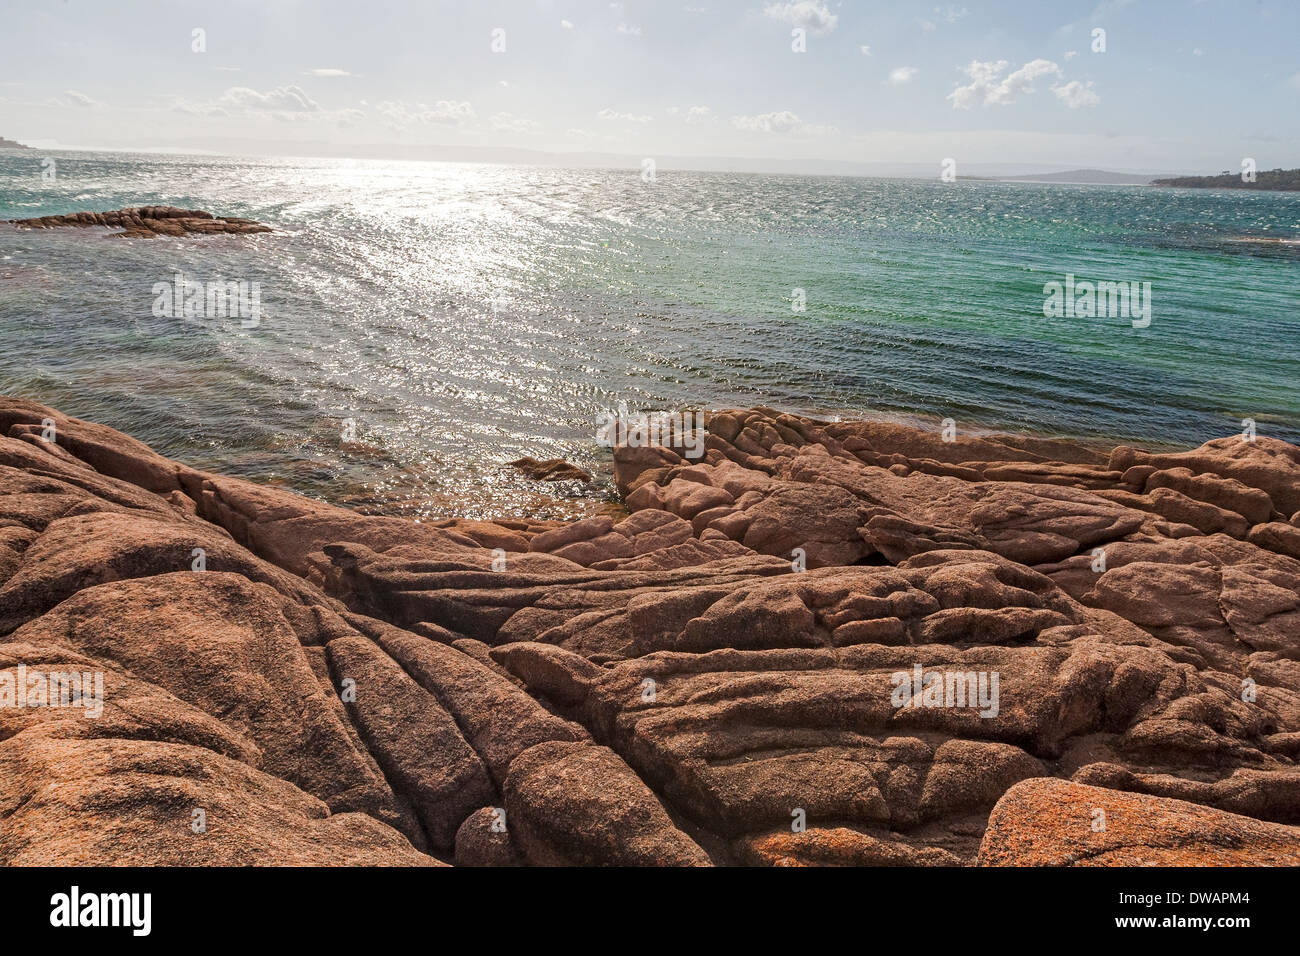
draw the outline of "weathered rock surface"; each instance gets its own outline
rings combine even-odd
[[[587,471],[560,458],[541,460],[525,457],[508,463],[533,480],[553,481],[576,480],[589,483],[593,476]]]
[[[1025,781],[1008,790],[994,809],[978,855],[981,865],[1110,866],[1300,866],[1300,829],[1268,823],[1178,800],[1141,796],[1047,778]]]
[[[169,206],[144,206],[97,212],[77,212],[61,215],[9,220],[11,224],[24,228],[103,227],[123,230],[111,235],[115,238],[152,238],[162,235],[168,236],[265,233],[274,231],[270,227],[249,219],[233,217],[218,217],[206,211],[185,209]]]
[[[683,447],[616,448],[614,470],[630,515],[567,523],[454,519],[430,524],[371,516],[174,463],[122,434],[29,402],[0,398],[0,704],[21,673],[101,673],[103,708],[0,705],[0,862],[278,863],[524,865],[861,865],[1294,863],[1300,855],[1300,523],[1300,449],[1264,437],[1219,439],[1189,453],[1155,454],[1012,436],[942,437],[891,423],[814,421],[763,409],[713,414],[701,457],[685,459]],[[1107,830],[1092,829],[1094,808],[1106,810]]]

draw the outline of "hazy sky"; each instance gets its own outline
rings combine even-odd
[[[611,152],[636,156],[730,156],[891,162],[1028,163],[1152,170],[1237,170],[1246,155],[1264,168],[1300,166],[1300,2],[1296,0],[1004,0],[1000,2],[822,2],[503,0],[172,0],[7,0],[0,74],[0,134],[39,146],[196,147],[241,153],[249,143],[426,144]],[[1094,52],[1093,28],[1105,29],[1105,52]],[[806,52],[794,52],[796,29],[804,30]]]

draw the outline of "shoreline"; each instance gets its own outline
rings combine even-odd
[[[333,461],[284,457],[275,476],[263,477],[225,469],[226,474],[259,484],[288,489],[320,501],[369,515],[435,521],[471,516],[455,512],[462,493],[447,489],[425,497],[394,494],[375,489],[376,484],[391,485],[395,479],[387,475],[355,480],[339,490],[313,487],[313,482],[298,472],[315,467],[331,468]],[[476,507],[472,520],[567,520],[555,514],[567,514],[571,520],[619,512],[622,506],[615,489],[613,456],[602,447],[592,459],[576,433],[571,442],[556,441],[538,454],[566,454],[560,449],[567,448],[569,457],[588,463],[595,480],[582,486],[583,494],[571,494],[567,488],[555,488],[545,482],[527,482],[535,502],[530,509],[519,510],[517,494],[508,495],[495,504],[490,499]],[[959,425],[958,434],[964,437],[1024,439],[1055,442],[1103,454],[1120,445],[1130,445],[1149,452],[1170,453],[1193,450],[1197,445],[1109,436],[1073,435],[1057,431],[1011,430],[996,425]],[[832,409],[781,404],[765,406],[773,411],[826,424],[852,421],[900,426],[939,436],[943,430],[942,417],[874,409]],[[412,470],[416,464],[392,458],[392,469],[407,474],[415,485],[426,481]],[[208,463],[197,467],[223,471],[224,455],[210,454]],[[703,408],[693,406],[685,410],[707,416],[726,411],[727,407]],[[11,397],[40,404],[40,397],[29,392],[17,392]],[[503,474],[511,474],[508,461],[487,462]],[[374,447],[374,456],[385,460],[389,452]],[[69,415],[76,415],[75,403],[69,406]],[[430,508],[427,503],[437,500],[438,506]],[[600,447],[592,438],[587,445]]]

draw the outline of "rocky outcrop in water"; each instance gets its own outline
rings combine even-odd
[[[358,514],[274,488],[187,468],[118,432],[30,402],[0,398],[0,695],[54,673],[102,675],[102,694],[77,706],[0,706],[0,862],[7,863],[633,865],[1295,864],[1300,851],[1300,449],[1266,437],[1221,439],[1176,455],[1119,448],[1107,454],[1067,443],[1007,436],[954,440],[886,423],[825,423],[760,409],[713,414],[700,458],[665,447],[615,449],[616,476],[631,516],[556,523],[453,521],[433,525]]]
[[[575,480],[585,482],[591,482],[593,477],[588,471],[559,458],[540,460],[528,456],[508,463],[513,467],[531,479],[542,481],[556,481]]]
[[[169,236],[266,233],[274,231],[270,227],[249,219],[230,217],[218,217],[206,211],[185,209],[169,206],[142,206],[99,212],[77,212],[63,215],[11,220],[11,224],[24,228],[103,227],[123,230],[110,235],[115,238],[153,238],[159,236]]]

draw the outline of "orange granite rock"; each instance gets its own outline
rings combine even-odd
[[[1128,793],[1045,778],[1022,781],[1007,792],[993,809],[977,860],[983,865],[1049,866],[1300,866],[1300,828],[1268,823],[1179,800]]]
[[[614,470],[629,512],[570,523],[450,519],[432,524],[372,516],[171,461],[122,433],[28,401],[0,398],[0,705],[20,673],[99,673],[102,713],[90,719],[81,707],[0,707],[1,803],[0,862],[747,865],[848,865],[1294,863],[1300,796],[1300,568],[1293,531],[1300,504],[1300,448],[1266,440],[1223,439],[1186,453],[1107,452],[1062,441],[994,435],[952,441],[892,423],[818,421],[761,409],[712,414],[702,456],[687,460],[677,447],[615,448]],[[193,809],[205,811],[206,837],[191,828]],[[1106,810],[1107,831],[1091,830],[1095,808]]]

